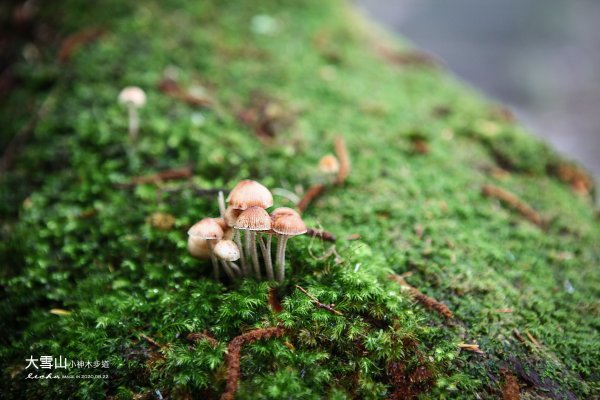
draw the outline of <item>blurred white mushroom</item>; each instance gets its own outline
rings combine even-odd
[[[140,87],[130,86],[124,88],[120,93],[118,99],[119,102],[127,107],[129,112],[129,135],[132,140],[136,140],[139,132],[139,118],[137,110],[146,104],[146,94]]]

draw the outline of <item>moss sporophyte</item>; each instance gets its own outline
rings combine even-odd
[[[277,208],[270,214],[265,210],[273,205],[272,193],[264,186],[258,182],[250,180],[243,180],[236,185],[227,198],[227,208],[222,204],[218,205],[223,215],[219,218],[204,218],[192,226],[188,231],[188,251],[194,257],[201,259],[211,258],[213,266],[213,277],[218,280],[220,276],[219,260],[223,270],[232,281],[253,275],[258,280],[263,279],[263,266],[267,280],[283,282],[285,278],[285,256],[286,244],[290,237],[305,234],[308,229],[297,211],[287,207]],[[277,247],[275,259],[276,271],[273,269],[272,252],[272,236],[277,236]],[[262,265],[257,248],[257,242],[261,249]],[[242,233],[244,237],[244,245],[242,246]],[[219,198],[221,203],[222,194],[220,193]],[[239,259],[241,267],[236,264]],[[250,272],[249,265],[253,266]]]

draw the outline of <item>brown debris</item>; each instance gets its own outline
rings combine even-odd
[[[308,228],[306,233],[304,234],[311,237],[317,237],[325,241],[334,242],[336,241],[336,236],[332,233],[327,231],[314,229],[315,228]]]
[[[283,336],[285,330],[280,327],[271,327],[252,330],[236,337],[228,344],[226,360],[227,362],[227,378],[226,391],[221,395],[221,400],[233,400],[238,386],[240,375],[240,359],[242,347],[244,344],[256,342],[257,340]]]
[[[425,139],[419,138],[412,138],[411,140],[413,152],[419,154],[423,155],[429,153],[429,147],[428,143]]]
[[[513,112],[509,108],[499,105],[501,106],[495,106],[491,107],[489,113],[491,118],[501,122],[512,123],[516,121],[516,118]]]
[[[518,329],[515,328],[513,331],[513,334],[517,340],[518,340],[522,343],[526,343],[526,341],[524,337],[521,334]]]
[[[385,46],[380,45],[376,50],[378,54],[390,63],[396,66],[403,67],[419,67],[440,68],[442,63],[434,56],[425,52],[417,50],[412,50],[398,51]]]
[[[60,47],[58,54],[58,61],[62,63],[68,61],[76,50],[84,45],[97,39],[106,32],[105,28],[97,27],[92,27],[73,34],[64,39]]]
[[[540,227],[543,227],[544,221],[538,212],[537,212],[527,204],[512,193],[502,188],[491,185],[484,185],[482,188],[483,195],[490,198],[495,198],[518,212],[532,223]]]
[[[117,185],[120,187],[130,187],[135,186],[141,184],[146,184],[150,183],[159,184],[164,181],[173,180],[177,180],[191,178],[193,175],[193,171],[191,167],[188,166],[184,167],[171,169],[159,172],[154,174],[142,176],[137,176],[132,178],[129,182],[123,184]]]
[[[162,230],[171,230],[175,223],[175,217],[170,214],[162,212],[155,212],[148,217],[146,221],[151,226],[157,229]]]
[[[276,288],[272,287],[269,290],[268,302],[271,308],[275,313],[279,313],[283,311],[283,308],[280,301],[277,296],[277,293]]]
[[[586,196],[591,194],[594,188],[594,184],[593,179],[581,168],[568,162],[562,162],[550,168],[551,172],[559,179],[564,182],[569,184],[575,193]]]
[[[485,354],[479,347],[479,345],[477,344],[460,343],[458,346],[459,348],[464,350],[473,352],[479,354]]]
[[[252,96],[248,107],[238,111],[237,116],[240,122],[250,127],[258,138],[265,140],[269,140],[273,138],[280,132],[292,124],[293,115],[288,111],[278,102],[273,99],[268,97],[262,93],[256,92]]]
[[[161,348],[164,346],[162,345],[150,337],[142,333],[140,336],[153,346],[158,347],[156,348]]]
[[[537,340],[533,337],[529,331],[526,331],[526,334],[527,336],[534,345],[536,348],[541,349],[541,346]]]
[[[448,319],[453,318],[453,313],[447,306],[433,298],[430,297],[422,293],[416,288],[410,285],[400,276],[396,274],[392,274],[388,277],[407,289],[410,295],[418,302],[426,308],[434,311],[438,313]]]
[[[387,371],[392,389],[392,393],[388,396],[388,400],[393,400],[416,399],[422,393],[426,391],[431,384],[433,379],[433,373],[427,366],[422,364],[417,366],[413,370],[408,370],[407,366],[404,362],[396,361],[388,364]]]
[[[298,289],[313,301],[318,308],[322,308],[330,312],[339,316],[342,316],[343,314],[337,310],[334,309],[335,305],[336,304],[332,304],[328,305],[322,303],[314,296],[309,293],[302,287],[298,285],[294,285]]]
[[[181,87],[175,80],[171,78],[165,77],[160,81],[158,85],[158,89],[162,92],[173,98],[184,102],[193,106],[204,107],[209,107],[214,105],[213,100],[208,97],[204,96],[200,96],[189,91]]]
[[[520,390],[518,382],[515,376],[511,373],[503,369],[502,374],[504,376],[505,382],[502,389],[502,400],[520,400]]]
[[[335,180],[335,184],[339,186],[343,185],[349,175],[351,168],[350,159],[345,141],[342,136],[336,136],[334,140],[334,144],[335,152],[340,164],[339,170]]]
[[[186,338],[187,340],[195,343],[203,339],[204,339],[213,347],[217,347],[219,343],[218,342],[218,341],[207,333],[207,331],[203,331],[205,332],[201,332],[189,333]]]

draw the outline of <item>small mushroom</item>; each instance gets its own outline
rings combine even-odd
[[[146,94],[141,88],[133,86],[123,88],[118,97],[118,102],[128,107],[129,117],[129,135],[132,140],[136,140],[139,132],[139,122],[138,109],[144,105],[146,101]]]
[[[245,210],[250,207],[257,206],[264,209],[269,208],[273,205],[273,198],[271,193],[264,185],[252,180],[242,180],[236,185],[227,198],[227,202],[230,207],[240,210]]]
[[[214,247],[214,254],[219,258],[224,269],[230,279],[235,280],[241,273],[240,269],[234,262],[240,258],[240,252],[238,246],[231,240],[219,240]]]
[[[198,259],[205,260],[210,258],[210,254],[211,252],[207,240],[203,239],[196,238],[191,236],[188,236],[187,248],[190,255]]]
[[[271,219],[268,213],[262,208],[258,206],[251,206],[242,212],[237,219],[234,226],[236,229],[245,230],[245,247],[246,252],[250,254],[252,259],[254,271],[257,279],[261,279],[261,275],[256,246],[256,232],[271,230]]]
[[[231,207],[227,207],[224,214],[224,219],[227,225],[233,232],[233,239],[239,247],[240,253],[240,257],[243,275],[247,276],[249,272],[244,254],[243,248],[241,242],[241,238],[240,231],[235,228],[235,223],[242,211]]]
[[[283,207],[274,210],[271,216],[272,220],[272,230],[278,235],[278,241],[276,257],[277,279],[279,282],[283,282],[285,275],[285,253],[287,242],[290,237],[306,233],[307,229],[299,214],[295,210]]]
[[[210,250],[210,256],[213,266],[213,274],[216,280],[219,278],[219,270],[218,261],[214,253],[213,247],[215,242],[222,239],[224,234],[223,230],[217,218],[204,218],[192,226],[188,231],[188,236],[197,239],[203,239],[207,241],[207,244]]]
[[[323,173],[327,175],[332,175],[337,174],[340,168],[340,164],[338,160],[335,156],[331,154],[327,154],[320,159],[319,164],[319,170]]]

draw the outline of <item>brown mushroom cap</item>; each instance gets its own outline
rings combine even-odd
[[[229,227],[234,227],[236,221],[240,214],[241,214],[242,210],[236,209],[232,207],[227,207],[226,211],[225,212],[224,219],[226,223]]]
[[[241,210],[245,210],[250,207],[257,206],[265,209],[271,207],[273,204],[273,198],[271,193],[264,185],[252,180],[243,180],[236,185],[227,198],[227,202],[230,207]]]
[[[271,218],[267,212],[262,208],[258,206],[252,206],[247,209],[240,214],[235,223],[234,227],[238,229],[256,231],[266,231],[271,229]]]
[[[272,211],[271,216],[272,220],[273,220],[283,215],[294,215],[300,217],[300,214],[295,210],[291,208],[287,207],[279,207]]]
[[[336,174],[340,168],[340,164],[338,160],[335,156],[331,154],[327,154],[320,159],[319,164],[319,170],[326,174]]]
[[[300,235],[307,232],[307,228],[305,224],[301,218],[297,213],[293,214],[288,213],[284,214],[276,215],[273,219],[272,230],[278,234],[290,236]]]
[[[211,251],[207,240],[198,238],[191,236],[188,237],[187,248],[189,253],[194,257],[200,259],[206,259],[210,258]]]
[[[188,235],[199,239],[203,239],[218,240],[222,238],[224,233],[221,227],[216,218],[204,218],[192,226],[188,231]]]
[[[240,257],[240,251],[237,245],[233,241],[229,240],[220,240],[214,247],[214,254],[220,259],[227,261],[237,261]]]

